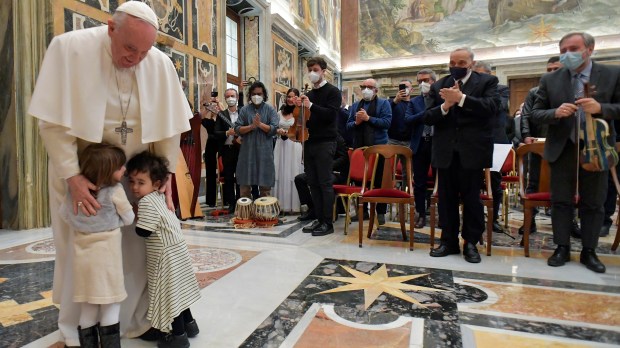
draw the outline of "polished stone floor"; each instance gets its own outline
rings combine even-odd
[[[416,231],[414,252],[401,239],[398,223],[390,222],[376,230],[374,239],[364,238],[363,248],[358,247],[357,223],[350,224],[349,235],[345,236],[342,216],[335,224],[336,233],[322,237],[313,237],[300,231],[303,226],[292,216],[284,216],[281,223],[271,228],[234,229],[228,216],[212,217],[208,208],[207,217],[200,220],[187,220],[182,223],[203,297],[192,309],[202,332],[190,341],[193,347],[589,347],[620,347],[620,257],[609,249],[617,230],[600,240],[599,255],[607,267],[607,274],[594,274],[578,262],[579,240],[574,240],[571,262],[560,268],[547,267],[546,259],[554,248],[551,236],[549,217],[541,213],[537,220],[539,232],[534,234],[530,258],[524,258],[517,232],[523,215],[516,209],[511,209],[508,235],[494,234],[493,256],[482,255],[481,264],[468,264],[458,254],[442,258],[429,258],[429,226]],[[55,322],[59,311],[50,300],[54,250],[50,229],[24,231],[0,231],[0,347],[49,347],[58,341]],[[124,338],[122,347],[155,347],[153,343]]]

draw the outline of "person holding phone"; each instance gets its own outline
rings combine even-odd
[[[215,207],[217,196],[217,187],[216,183],[217,179],[217,155],[220,150],[219,142],[218,142],[214,133],[217,114],[222,110],[219,105],[217,91],[212,91],[209,102],[201,101],[200,113],[202,120],[201,122],[203,127],[207,130],[208,135],[204,153],[204,157],[206,181],[206,189],[205,204],[210,207]]]

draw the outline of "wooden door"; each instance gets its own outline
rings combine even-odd
[[[510,114],[513,115],[519,107],[525,100],[527,96],[530,89],[538,85],[541,77],[532,77],[530,78],[518,78],[509,80],[510,96]]]

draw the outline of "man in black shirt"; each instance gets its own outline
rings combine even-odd
[[[314,236],[321,236],[333,233],[332,216],[332,207],[334,199],[332,167],[334,155],[336,150],[337,122],[339,110],[341,103],[341,93],[339,89],[326,81],[324,75],[328,65],[322,57],[314,57],[307,61],[308,77],[313,85],[313,89],[299,99],[302,105],[310,110],[310,116],[306,124],[310,138],[304,143],[304,165],[317,219],[310,225],[304,228],[304,232],[310,233]]]

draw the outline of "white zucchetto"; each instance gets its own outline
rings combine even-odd
[[[157,16],[151,8],[146,4],[140,1],[127,1],[119,6],[115,11],[120,11],[141,19],[152,25],[157,29],[159,29],[159,25]]]

